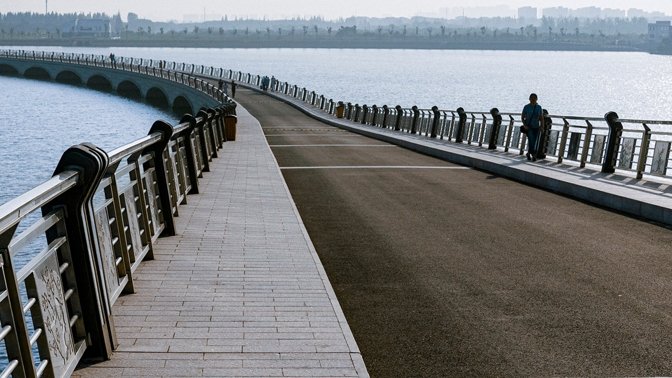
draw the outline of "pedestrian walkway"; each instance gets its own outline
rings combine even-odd
[[[134,376],[194,377],[199,376],[368,376],[367,371],[357,346],[324,270],[304,227],[258,122],[243,109],[238,109],[238,139],[233,143],[226,143],[210,166],[211,170],[199,183],[201,194],[188,196],[188,204],[180,207],[177,222],[177,236],[159,239],[154,251],[155,260],[144,262],[138,270],[135,285],[137,294],[121,297],[113,310],[119,345],[111,360],[76,370],[75,377]]]
[[[599,167],[580,168],[570,162],[558,164],[548,160],[540,160],[534,163],[528,162],[524,156],[512,152],[494,151],[481,147],[435,139],[366,125],[344,119],[338,119],[298,99],[272,92],[264,92],[299,109],[307,115],[328,124],[363,135],[374,138],[451,162],[489,172],[607,208],[672,227],[672,180],[648,176],[645,180],[636,180],[634,173],[620,172],[613,174],[600,173]]]

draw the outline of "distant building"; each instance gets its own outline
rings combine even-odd
[[[604,8],[603,10],[602,8],[602,17],[605,18],[625,18],[626,16],[626,10],[608,8]]]
[[[567,18],[571,16],[571,11],[569,8],[563,7],[549,7],[551,8],[546,8],[542,9],[542,14],[544,17],[551,18]]]
[[[110,20],[102,19],[81,19],[77,18],[74,22],[70,29],[69,36],[76,38],[111,38],[112,36]]]
[[[671,34],[672,30],[672,21],[656,21],[658,22],[648,24],[649,34],[649,42],[654,45],[659,45],[664,41],[670,39]]]
[[[641,9],[634,8],[630,8],[627,12],[627,17],[630,18],[646,18],[650,20],[657,20],[666,18],[665,14],[661,12],[648,12]]]
[[[591,6],[589,7],[585,7],[574,10],[573,15],[575,17],[581,18],[592,19],[600,18],[602,13],[602,12],[601,8]]]
[[[538,9],[535,7],[531,7],[528,6],[524,7],[518,8],[518,20],[532,21],[536,21],[538,18]]]

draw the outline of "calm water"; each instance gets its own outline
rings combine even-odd
[[[4,144],[0,150],[0,204],[36,186],[50,177],[62,153],[70,146],[84,142],[91,142],[108,151],[117,147],[146,135],[153,122],[160,118],[175,123],[174,116],[155,108],[108,94],[71,86],[0,76],[0,140]]]
[[[310,88],[333,98],[363,104],[393,105],[429,107],[435,105],[445,109],[455,109],[460,106],[473,111],[486,111],[495,106],[504,111],[520,111],[530,92],[538,92],[541,103],[554,114],[602,116],[609,111],[615,111],[626,118],[671,119],[672,115],[669,110],[672,106],[672,56],[658,56],[645,53],[493,51],[382,50],[314,49],[239,49],[125,48],[103,49],[81,48],[61,48],[61,51],[106,54],[113,52],[118,56],[145,57],[208,65],[267,75],[275,75],[278,79]]]
[[[624,118],[672,119],[672,57],[651,55],[644,53],[391,50],[305,49],[248,49],[116,48],[40,48],[24,47],[18,49],[104,54],[182,61],[268,75],[313,89],[335,99],[359,103],[430,107],[434,105],[447,109],[463,108],[481,112],[497,106],[502,111],[519,111],[530,92],[538,92],[541,103],[554,114],[601,116],[612,109]],[[0,140],[4,141],[0,154],[0,204],[29,189],[48,178],[62,152],[72,144],[89,141],[109,149],[144,135],[154,120],[164,118],[174,122],[171,116],[159,110],[108,94],[63,85],[0,77]]]

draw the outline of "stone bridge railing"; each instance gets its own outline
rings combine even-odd
[[[0,348],[0,377],[68,377],[81,359],[103,360],[109,357],[117,344],[112,307],[121,294],[134,292],[135,273],[142,260],[151,259],[157,237],[176,235],[174,217],[179,216],[179,205],[187,203],[189,194],[199,193],[199,177],[209,170],[210,163],[235,128],[235,104],[214,87],[189,75],[161,73],[149,68],[135,66],[131,68],[195,86],[212,96],[220,105],[200,110],[196,116],[185,115],[176,127],[159,120],[151,127],[148,136],[108,152],[89,144],[74,145],[64,153],[51,179],[28,192],[0,206],[0,339],[4,348]]]
[[[9,75],[20,75],[35,79],[52,80],[68,84],[85,85],[94,89],[114,92],[133,99],[146,99],[150,104],[165,108],[171,108],[178,114],[188,113],[193,114],[203,107],[215,107],[220,103],[232,102],[225,93],[207,81],[186,72],[168,68],[151,60],[119,57],[113,60],[106,56],[48,52],[0,50],[0,74]]]

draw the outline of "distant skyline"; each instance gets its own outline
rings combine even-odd
[[[388,17],[386,16],[409,17],[421,15],[441,17],[446,16],[454,17],[454,10],[464,7],[466,16],[477,17],[474,7],[491,7],[482,11],[484,16],[491,16],[492,8],[499,6],[503,11],[507,7],[513,10],[523,6],[533,6],[539,8],[562,6],[569,8],[577,8],[589,6],[624,9],[635,8],[672,14],[672,1],[650,0],[640,0],[636,2],[629,0],[508,0],[460,0],[456,1],[434,0],[387,0],[383,3],[376,1],[354,0],[343,0],[336,2],[332,0],[238,0],[198,0],[182,1],[158,0],[48,0],[48,8],[50,12],[68,13],[73,12],[103,12],[109,14],[121,13],[124,19],[129,12],[137,13],[141,18],[148,18],[158,21],[192,21],[205,19],[218,19],[222,17],[259,18],[275,19],[284,18],[319,16],[329,19],[354,16]],[[15,12],[30,12],[45,13],[45,0],[0,0],[0,13]],[[515,16],[513,11],[509,16]]]

